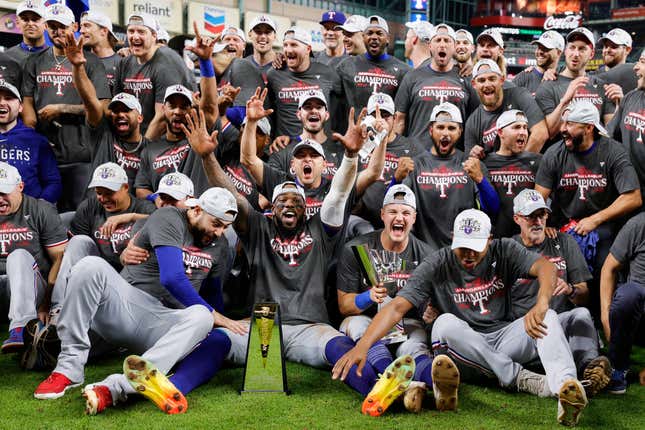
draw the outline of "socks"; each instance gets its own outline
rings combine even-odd
[[[352,388],[365,396],[369,393],[376,381],[377,376],[371,364],[368,361],[363,368],[361,378],[356,373],[357,365],[353,365],[344,382]],[[356,345],[348,336],[339,336],[330,340],[325,347],[325,355],[328,361],[333,365],[348,351]]]
[[[386,345],[384,345],[380,340],[373,345],[369,348],[367,355],[367,362],[372,365],[376,372],[380,374],[383,374],[388,365],[393,362],[393,358],[391,354]]]
[[[415,369],[414,380],[424,382],[429,386],[427,387],[432,387],[432,378],[431,374],[432,364],[433,359],[429,355],[425,354],[419,354],[415,359],[416,368]]]
[[[202,384],[207,382],[214,376],[221,366],[231,347],[231,342],[227,335],[220,330],[212,330],[204,340],[188,355],[176,365],[174,374],[168,378],[184,396]]]

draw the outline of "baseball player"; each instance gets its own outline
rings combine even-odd
[[[1,348],[3,353],[20,351],[23,347],[23,332],[26,324],[31,320],[39,318],[44,322],[48,317],[52,290],[59,268],[67,241],[67,235],[54,206],[43,200],[33,198],[23,193],[24,184],[18,170],[5,162],[0,162],[0,290],[4,301],[9,303],[9,337],[3,343]]]
[[[412,309],[424,305],[428,298],[442,313],[433,323],[431,339],[435,352],[444,350],[461,365],[462,373],[470,368],[498,378],[501,385],[544,397],[559,396],[557,421],[566,425],[575,425],[587,401],[584,388],[576,378],[576,369],[565,337],[555,312],[549,309],[549,302],[556,285],[556,267],[546,259],[528,251],[512,239],[490,239],[491,224],[487,215],[477,209],[469,209],[462,212],[455,218],[452,244],[429,255],[415,271],[404,289],[400,290],[395,299],[378,313],[357,345],[336,363],[332,377],[344,379],[353,365],[358,365],[360,370],[365,363],[368,349]],[[517,277],[536,276],[540,286],[536,305],[522,318],[514,320],[507,305],[512,283]],[[547,375],[540,375],[527,370],[521,365],[539,356]]]
[[[81,384],[90,346],[88,332],[90,328],[111,344],[125,346],[134,353],[143,352],[142,356],[129,356],[124,363],[124,374],[111,375],[100,383],[88,385],[84,391],[87,414],[94,414],[138,391],[152,399],[166,413],[180,413],[186,410],[187,404],[181,392],[164,376],[177,361],[184,357],[210,333],[212,326],[228,326],[232,333],[244,333],[246,328],[245,324],[232,321],[215,311],[198,293],[203,283],[212,281],[211,275],[217,272],[220,238],[223,231],[237,216],[237,206],[234,198],[228,191],[218,188],[210,188],[197,199],[187,201],[188,210],[171,207],[161,208],[151,215],[136,238],[136,244],[149,252],[150,258],[141,264],[125,266],[120,276],[104,259],[92,256],[82,259],[70,272],[67,289],[58,322],[58,331],[61,341],[61,351],[55,371],[36,388],[34,395],[39,399],[51,399],[61,397],[70,388]],[[222,358],[228,352],[226,336],[217,330],[210,335],[217,336]]]

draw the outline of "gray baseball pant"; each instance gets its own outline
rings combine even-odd
[[[78,261],[87,256],[100,256],[100,252],[97,245],[89,236],[83,235],[75,235],[67,243],[56,281],[52,293],[52,301],[51,308],[54,309],[63,303],[71,270]]]
[[[122,346],[150,361],[164,374],[177,362],[189,353],[206,336],[213,326],[213,317],[208,309],[200,305],[194,305],[184,309],[169,309],[154,297],[130,285],[102,257],[88,256],[79,261],[71,270],[66,293],[58,323],[58,333],[61,340],[61,351],[55,371],[64,374],[73,382],[80,383],[84,378],[84,368],[90,349],[89,327],[112,344]],[[108,386],[114,402],[126,400],[127,395],[135,392],[122,373],[110,376],[98,384]]]
[[[546,312],[544,323],[547,327],[547,335],[540,339],[534,340],[525,331],[523,317],[492,333],[481,333],[474,330],[464,321],[451,314],[441,314],[434,323],[431,336],[433,351],[438,352],[446,352],[455,359],[460,367],[473,368],[487,375],[495,375],[503,387],[514,387],[522,365],[538,357],[544,367],[550,391],[555,396],[566,379],[576,379],[576,369],[570,349],[556,313],[550,309]]]
[[[329,366],[330,364],[325,355],[325,348],[330,339],[344,335],[328,324],[318,323],[311,324],[289,325],[282,324],[282,330],[285,358],[290,361],[296,362],[319,368],[324,368]],[[226,359],[237,365],[243,365],[246,361],[246,356],[249,334],[242,335],[236,334],[227,329],[222,329],[232,341],[231,349]]]
[[[588,363],[600,355],[599,350],[599,345],[598,334],[595,328],[593,320],[588,309],[584,307],[576,307],[574,309],[560,313],[558,317],[567,340],[578,372],[582,372]]]
[[[6,275],[0,275],[0,290],[3,296],[9,298],[9,308],[8,317],[10,321],[9,326],[10,330],[20,327],[24,327],[30,320],[37,318],[37,308],[44,298],[47,282],[43,277],[33,256],[27,251],[23,249],[16,249],[8,255],[6,263]]]

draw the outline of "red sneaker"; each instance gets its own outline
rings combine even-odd
[[[34,397],[38,399],[54,399],[62,397],[68,389],[76,387],[80,385],[80,383],[74,383],[64,375],[53,371],[48,378],[39,384],[34,393]]]
[[[88,385],[83,391],[82,395],[86,402],[85,413],[88,415],[95,415],[101,412],[107,408],[113,405],[112,396],[107,386],[103,385],[96,385],[92,386]]]

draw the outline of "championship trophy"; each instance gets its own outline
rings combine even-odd
[[[279,304],[270,302],[254,304],[247,346],[246,362],[243,379],[243,387],[240,393],[259,392],[279,392],[289,394],[287,386],[286,371],[283,348],[281,324],[279,314]]]

